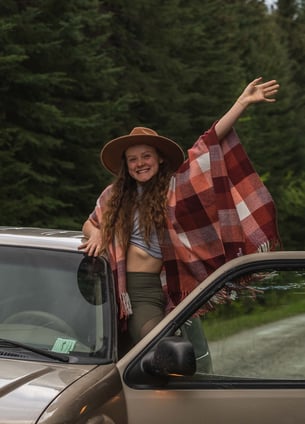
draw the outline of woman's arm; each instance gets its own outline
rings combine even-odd
[[[102,243],[101,232],[99,228],[93,225],[93,224],[89,219],[85,221],[85,222],[82,229],[84,235],[87,239],[87,241],[81,244],[77,249],[82,250],[90,256],[98,256],[100,255]]]
[[[247,108],[250,104],[264,101],[265,102],[275,102],[276,100],[273,96],[278,92],[279,86],[276,80],[271,80],[261,84],[262,78],[261,76],[260,78],[254,79],[244,90],[233,105],[229,110],[216,124],[215,129],[218,139],[220,140],[225,137],[237,121],[241,115]]]
[[[90,256],[98,256],[101,254],[102,246],[102,236],[100,228],[101,228],[102,216],[104,207],[111,195],[112,191],[112,185],[108,185],[103,191],[97,200],[96,205],[94,211],[90,214],[88,219],[84,223],[82,229],[84,236],[87,240],[80,245],[78,249],[83,251]]]

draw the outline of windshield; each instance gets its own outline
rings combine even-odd
[[[107,262],[102,258],[90,258],[78,252],[57,251],[53,250],[23,247],[0,246],[0,338],[17,342],[23,345],[53,352],[56,359],[56,354],[68,355],[71,362],[88,363],[106,362],[113,359],[115,342],[115,329],[114,324],[116,314],[111,271]],[[14,351],[14,357],[16,357],[17,344]],[[4,347],[0,346],[0,358],[1,351]]]

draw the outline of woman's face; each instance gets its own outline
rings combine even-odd
[[[156,175],[159,169],[159,165],[163,162],[162,158],[159,156],[155,148],[151,146],[142,144],[144,145],[139,145],[133,146],[127,149],[125,153],[126,161],[128,169],[130,176],[140,183],[144,183],[148,181],[155,175]]]

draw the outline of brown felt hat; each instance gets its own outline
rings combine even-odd
[[[142,127],[136,127],[127,135],[119,137],[108,142],[102,149],[100,156],[103,166],[113,174],[118,175],[121,165],[121,160],[125,151],[130,147],[136,145],[143,144],[151,146],[157,149],[168,161],[173,172],[177,170],[184,160],[184,153],[180,146],[175,142],[170,139],[159,135],[153,129]]]

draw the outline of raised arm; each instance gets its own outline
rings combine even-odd
[[[251,81],[233,105],[217,123],[215,127],[215,130],[219,140],[226,136],[242,114],[247,108],[250,104],[260,102],[274,102],[276,101],[274,97],[278,91],[279,85],[276,80],[271,80],[264,83],[262,81],[262,76]]]

